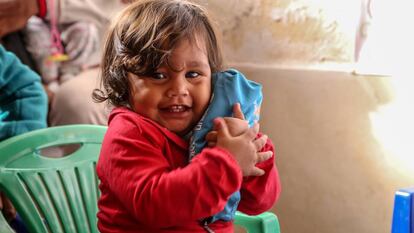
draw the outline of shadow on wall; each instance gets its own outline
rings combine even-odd
[[[399,165],[410,162],[408,157],[400,157],[400,163],[391,163],[397,155],[386,147],[388,142],[379,137],[376,123],[387,121],[387,114],[381,114],[383,108],[395,102],[396,96],[389,77],[359,77],[343,72],[272,68],[252,65],[232,65],[245,73],[247,77],[264,84],[264,103],[262,107],[261,130],[272,138],[276,147],[276,156],[282,182],[282,196],[274,208],[280,220],[282,233],[347,233],[351,232],[366,233],[381,233],[390,232],[394,193],[399,188],[414,185],[414,173]],[[401,131],[394,131],[388,138],[399,138]],[[402,129],[406,126],[401,123],[413,124],[411,120],[406,122],[398,122]],[[397,122],[387,122],[391,125]]]

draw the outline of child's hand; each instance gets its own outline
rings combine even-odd
[[[245,117],[241,109],[241,107],[239,103],[238,103],[233,106],[233,118],[225,118],[226,122],[231,128],[230,133],[232,133],[232,136],[238,136],[240,135],[248,129],[248,123],[245,119]],[[255,139],[253,142],[257,150],[257,152],[256,150],[258,161],[256,162],[261,162],[266,160],[272,157],[273,154],[272,151],[260,152],[262,149],[266,144],[268,138],[267,135],[261,135],[260,137]],[[236,120],[240,121],[241,120],[245,123],[239,123],[237,124]]]
[[[257,152],[256,152],[258,160],[258,163],[269,159],[273,156],[273,152],[272,151],[268,151],[260,152],[265,145],[266,145],[268,138],[268,136],[263,134],[258,138],[257,138],[252,142],[254,143],[256,148],[257,148]]]
[[[233,107],[233,117],[225,117],[223,118],[227,125],[229,132],[232,136],[239,136],[243,133],[249,128],[248,123],[245,119],[242,110],[241,112],[240,104],[235,104]],[[258,138],[256,138],[253,142],[256,146],[258,148],[257,152],[259,157],[265,157],[269,158],[273,155],[271,151],[265,152],[258,152],[263,148],[266,143],[268,138],[267,135],[263,135]],[[217,140],[217,130],[215,126],[214,129],[207,134],[205,138],[207,142],[208,147],[215,147]]]
[[[256,167],[255,164],[264,160],[268,159],[267,155],[261,157],[259,153],[256,153],[259,149],[260,144],[256,145],[254,141],[259,129],[259,125],[257,123],[251,128],[250,128],[238,136],[234,136],[230,134],[227,124],[223,118],[217,118],[214,123],[217,130],[217,141],[216,146],[223,148],[229,151],[234,157],[234,158],[238,163],[242,171],[243,176],[262,176],[265,172],[261,169]]]
[[[239,103],[237,103],[233,105],[233,117],[225,117],[223,118],[225,121],[228,127],[229,131],[232,136],[238,136],[240,135],[248,129],[248,123],[245,119],[244,115],[242,111]],[[205,138],[207,142],[209,147],[212,147],[216,145],[217,137],[217,130],[214,126],[213,130],[208,133],[207,134]]]
[[[245,117],[242,111],[241,107],[239,103],[237,103],[233,105],[233,117],[226,117],[224,118],[229,128],[230,132],[233,136],[238,136],[240,135],[248,129],[249,127],[248,121],[245,120]]]
[[[235,136],[239,136],[248,130],[248,125],[247,121],[231,117],[226,117],[222,119],[226,122],[230,135]],[[216,124],[214,128],[214,129],[208,133],[207,134],[205,138],[207,142],[208,147],[213,147],[216,145],[217,139],[217,131]]]

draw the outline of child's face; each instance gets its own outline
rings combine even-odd
[[[176,133],[181,136],[189,132],[201,118],[209,102],[211,93],[211,72],[204,40],[198,40],[192,43],[187,40],[182,40],[177,44],[168,60],[170,65],[164,64],[151,76],[137,76],[131,73],[127,74],[131,84],[131,105],[134,111],[157,122],[171,131]]]

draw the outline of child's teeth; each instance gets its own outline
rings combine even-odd
[[[185,107],[184,109],[184,106],[178,105],[173,105],[175,106],[171,106],[170,111],[173,112],[180,112],[184,111]]]

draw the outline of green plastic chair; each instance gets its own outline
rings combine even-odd
[[[30,232],[36,233],[53,232],[97,232],[97,201],[99,196],[98,181],[96,174],[96,162],[98,158],[102,141],[107,127],[94,125],[69,125],[48,128],[34,131],[10,138],[0,143],[0,188],[10,199],[15,206]],[[278,218],[273,213],[267,212],[257,216],[250,216],[237,212],[235,223],[247,229],[249,233],[280,233]],[[54,158],[46,157],[41,155],[43,149],[50,147],[60,146],[70,144],[81,144],[80,148],[74,152],[64,157]],[[14,233],[0,212],[0,233]]]
[[[235,223],[235,224],[240,226],[247,230],[248,233],[280,233],[280,229],[279,222],[277,217],[274,213],[270,212],[265,212],[259,215],[253,216],[247,215],[243,213],[239,212],[236,212]]]

